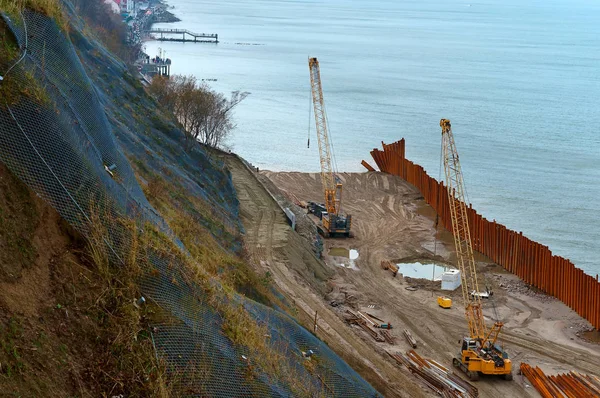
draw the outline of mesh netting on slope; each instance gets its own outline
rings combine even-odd
[[[53,21],[42,15],[26,10],[22,20],[3,16],[25,54],[21,62],[7,74],[8,65],[0,59],[0,72],[4,74],[4,85],[12,78],[28,92],[17,99],[1,99],[0,110],[0,159],[22,180],[60,213],[63,218],[85,235],[91,235],[90,208],[98,208],[111,219],[126,217],[134,219],[140,227],[149,222],[168,235],[185,252],[183,245],[169,230],[167,225],[146,199],[127,160],[116,143],[111,124],[106,117],[96,86],[87,75],[69,38],[65,37]],[[244,348],[235,345],[221,333],[222,319],[215,309],[207,304],[204,290],[187,279],[184,265],[150,253],[150,268],[140,280],[142,293],[164,309],[169,319],[155,325],[153,336],[157,350],[173,368],[185,370],[177,374],[184,379],[185,390],[179,395],[226,397],[275,396],[291,396],[293,389],[288,382],[264,373],[248,378],[248,365],[241,357],[247,354]],[[285,314],[248,299],[236,296],[251,316],[269,328],[271,347],[283,354],[311,395],[349,397],[363,397],[378,396],[375,390],[323,343]],[[114,223],[106,223],[109,239],[105,240],[117,264],[132,242],[127,230]],[[300,351],[315,350],[319,359],[312,374],[302,365]]]

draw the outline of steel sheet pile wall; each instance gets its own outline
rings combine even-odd
[[[559,299],[592,324],[596,329],[600,329],[600,284],[597,278],[586,274],[567,259],[552,254],[548,247],[527,238],[520,232],[513,231],[495,221],[490,221],[479,214],[469,204],[468,213],[472,241],[474,249],[489,257],[509,271],[517,275],[526,282]],[[399,176],[419,189],[427,203],[433,207],[446,229],[452,230],[447,190],[443,183],[429,176],[422,167],[406,159],[405,154],[405,139],[392,144],[382,144],[383,150],[374,149],[371,154],[380,171]]]

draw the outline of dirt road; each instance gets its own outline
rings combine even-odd
[[[315,310],[318,314],[318,328],[317,335],[367,380],[376,389],[388,397],[412,397],[429,396],[428,392],[411,381],[409,376],[401,373],[396,366],[381,355],[374,353],[370,347],[365,345],[363,337],[348,327],[334,310],[322,298],[327,289],[326,281],[335,275],[335,269],[328,269],[324,263],[316,258],[309,244],[298,234],[291,230],[281,209],[248,169],[235,157],[226,157],[226,163],[232,173],[232,177],[240,202],[240,212],[243,224],[246,230],[245,243],[256,263],[259,273],[270,272],[276,285],[297,310],[296,317],[307,329],[312,330]]]
[[[270,271],[278,287],[297,307],[299,320],[307,327],[311,328],[314,311],[318,312],[319,336],[324,340],[377,389],[386,396],[430,396],[430,392],[388,356],[385,352],[403,352],[409,349],[400,332],[404,328],[410,329],[418,341],[420,354],[449,365],[458,346],[458,341],[466,331],[466,323],[460,303],[459,290],[451,294],[455,303],[451,310],[441,310],[434,301],[440,290],[435,283],[396,277],[380,268],[380,261],[386,258],[397,262],[424,261],[451,264],[454,260],[450,235],[446,232],[436,233],[432,211],[421,199],[418,192],[399,178],[379,173],[341,174],[344,185],[344,211],[353,215],[354,239],[325,239],[325,265],[313,255],[310,245],[287,225],[284,214],[251,172],[235,158],[229,158],[228,163],[240,201],[242,220],[247,231],[245,238],[247,247],[252,251],[261,272]],[[538,396],[516,371],[521,360],[536,365],[551,373],[573,369],[600,375],[600,345],[588,343],[576,336],[586,322],[559,302],[531,291],[516,278],[481,257],[479,264],[483,282],[495,291],[496,312],[488,305],[485,311],[489,324],[496,313],[506,324],[502,340],[514,363],[515,381],[509,382],[493,378],[482,378],[477,384],[482,397],[513,396]],[[322,196],[318,174],[261,172],[286,194],[301,200],[318,200]],[[392,324],[397,344],[378,343],[359,328],[349,326],[342,320],[346,309],[367,311]],[[341,258],[339,249],[352,249],[358,251],[358,259]],[[415,291],[405,290],[408,285],[421,286]],[[332,300],[342,304],[336,307],[328,305]]]
[[[358,257],[354,262],[357,270],[339,266],[350,262],[336,255],[325,255],[328,266],[337,268],[337,274],[330,283],[334,290],[326,296],[327,300],[342,298],[337,293],[339,286],[360,298],[349,307],[368,311],[394,325],[394,334],[400,337],[400,329],[409,328],[419,341],[419,353],[449,365],[459,347],[458,342],[466,331],[466,323],[461,304],[460,289],[451,293],[454,303],[452,310],[444,310],[438,307],[435,298],[441,291],[438,284],[393,276],[380,268],[381,259],[389,259],[398,263],[407,262],[439,263],[452,265],[455,259],[451,237],[447,231],[436,232],[434,211],[421,199],[418,191],[397,177],[380,173],[340,174],[344,185],[344,212],[352,214],[355,239],[327,239],[324,252],[329,253],[332,247],[358,250]],[[578,337],[579,333],[590,325],[559,301],[534,291],[485,257],[479,256],[480,284],[491,287],[495,293],[493,302],[486,302],[484,311],[488,324],[498,318],[505,323],[501,340],[513,361],[515,380],[510,382],[493,378],[483,378],[476,384],[482,396],[538,396],[516,371],[521,361],[537,365],[549,373],[574,370],[600,375],[600,345],[590,343]],[[319,200],[322,196],[318,174],[264,172],[277,187],[296,196],[300,200]],[[356,330],[375,351],[405,351],[409,348],[403,339],[397,339],[397,344],[377,343],[363,332]],[[417,291],[405,290],[408,285],[422,285]],[[340,317],[344,310],[342,306],[335,309]]]

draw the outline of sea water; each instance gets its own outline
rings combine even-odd
[[[371,161],[369,151],[384,141],[388,143],[406,137],[408,158],[424,166],[433,177],[440,177],[440,118],[451,119],[470,201],[481,214],[548,246],[554,253],[568,258],[591,275],[600,272],[600,127],[600,3],[594,0],[295,0],[277,1],[255,0],[169,0],[173,13],[183,21],[156,27],[185,28],[198,33],[219,33],[220,44],[146,42],[146,51],[153,57],[160,46],[173,61],[172,72],[210,80],[211,87],[226,93],[236,90],[251,92],[235,111],[237,126],[229,142],[232,149],[262,169],[309,171],[319,171],[317,143],[310,108],[308,56],[319,58],[336,167],[341,171],[361,171],[360,160]],[[310,128],[311,146],[306,148]]]

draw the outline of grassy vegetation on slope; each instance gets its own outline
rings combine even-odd
[[[128,396],[169,396],[169,391],[164,382],[164,366],[157,361],[148,332],[148,320],[153,311],[152,306],[136,308],[132,300],[140,295],[136,287],[136,275],[130,267],[108,268],[92,238],[86,245],[60,218],[56,212],[41,200],[0,163],[0,321],[0,395],[17,397],[42,396],[112,396],[122,393]],[[48,96],[30,72],[22,70],[20,64],[6,76],[7,69],[22,55],[16,41],[4,21],[0,19],[0,70],[5,78],[0,84],[0,112],[5,105],[14,105],[26,97],[40,103],[48,100]],[[61,23],[66,22],[57,1],[17,0],[0,0],[0,11],[12,18],[17,24],[21,23],[20,12],[26,7],[48,15]]]
[[[208,298],[208,304],[217,310],[223,318],[222,331],[234,344],[245,347],[249,354],[248,378],[252,379],[262,373],[289,386],[296,396],[321,396],[325,391],[314,391],[312,383],[302,377],[283,354],[285,347],[274,347],[270,341],[270,331],[266,324],[257,322],[237,299],[239,293],[269,306],[276,305],[281,308],[287,308],[275,295],[269,279],[265,277],[261,278],[251,269],[247,258],[238,256],[227,250],[213,237],[210,230],[226,230],[221,220],[215,218],[201,199],[189,195],[173,174],[167,180],[134,162],[146,195],[154,206],[165,218],[174,232],[179,237],[191,254],[193,261],[182,256],[181,260],[185,261],[195,283],[205,287]],[[157,251],[169,245],[166,237],[157,242]],[[219,283],[218,289],[206,280]],[[298,354],[298,358],[303,364],[308,363]],[[229,235],[229,239],[241,239],[237,236]],[[203,220],[209,220],[208,224],[201,222],[199,214]]]
[[[257,321],[241,303],[240,294],[270,306],[286,307],[276,296],[268,278],[257,275],[251,268],[242,250],[231,250],[242,245],[239,232],[225,209],[231,209],[231,187],[224,170],[197,154],[192,156],[183,151],[180,133],[173,132],[175,123],[161,118],[157,106],[146,94],[138,81],[123,70],[121,76],[114,72],[120,68],[113,64],[103,68],[102,62],[111,62],[89,50],[79,54],[95,83],[106,92],[107,111],[121,139],[141,140],[124,149],[136,167],[139,180],[148,198],[185,245],[191,256],[185,254],[166,236],[149,224],[139,231],[130,220],[111,219],[101,212],[97,203],[91,206],[92,232],[86,243],[68,238],[56,213],[49,219],[38,212],[17,215],[33,219],[14,230],[26,240],[16,245],[16,256],[20,245],[32,253],[14,264],[27,271],[14,280],[2,279],[0,293],[2,348],[0,355],[0,386],[18,396],[168,396],[170,389],[177,388],[177,376],[165,382],[164,367],[155,356],[148,328],[154,321],[169,316],[152,303],[138,308],[133,302],[141,295],[138,284],[143,272],[153,272],[148,256],[157,255],[184,265],[187,280],[203,288],[207,298],[205,303],[215,309],[223,318],[221,333],[248,353],[247,376],[248,381],[263,375],[288,386],[295,396],[320,396],[324,391],[314,391],[314,383],[300,375],[288,354],[284,355],[286,344],[272,345],[269,326]],[[131,246],[120,250],[121,261],[114,261],[106,247],[106,240],[111,238],[106,225],[111,223],[129,232]],[[14,43],[5,47],[5,58],[14,58],[18,52]],[[157,157],[165,165],[164,170],[150,165],[150,159]],[[209,377],[209,369],[194,369],[197,378]],[[185,157],[193,172],[185,171],[180,159]],[[53,211],[36,199],[36,205],[48,213]],[[21,2],[8,11],[13,12],[29,2]],[[5,246],[14,246],[13,242],[2,236]],[[40,228],[47,230],[43,240],[38,236]],[[33,83],[18,88],[22,95]],[[11,266],[11,260],[0,259],[7,268]],[[4,10],[8,10],[6,0],[0,0]],[[306,364],[299,352],[297,362]],[[37,8],[51,15],[53,10]],[[52,237],[61,237],[61,242],[55,242]],[[205,199],[193,192],[205,193]],[[190,181],[196,191],[190,191]]]
[[[27,397],[40,396],[110,397],[114,395],[168,397],[170,392],[164,377],[165,366],[157,361],[148,331],[148,324],[158,311],[152,304],[138,308],[133,304],[133,300],[140,297],[136,282],[138,271],[136,258],[129,256],[125,267],[114,267],[109,264],[103,242],[98,241],[102,228],[86,243],[62,221],[57,213],[39,199],[0,163],[0,209],[3,215],[3,229],[6,233],[0,234],[0,246],[4,249],[0,261],[0,388],[2,396]],[[94,223],[100,226],[97,216],[93,216]]]
[[[0,0],[0,12],[6,14],[15,20],[19,25],[21,22],[21,13],[26,9],[33,10],[48,16],[55,20],[57,24],[64,32],[68,32],[69,26],[68,21],[64,13],[59,0]]]
[[[19,14],[24,9],[30,9],[49,16],[57,21],[63,21],[63,15],[59,0],[0,0],[0,10],[10,15],[15,16]]]
[[[10,106],[18,103],[21,98],[26,97],[40,104],[47,104],[49,100],[48,95],[35,78],[33,71],[20,69],[20,65],[18,65],[10,71],[11,75],[6,77],[0,84],[0,108],[7,104]],[[15,38],[4,21],[0,18],[0,73],[4,73],[15,64],[21,55],[19,47]],[[3,7],[0,7],[1,12]],[[16,77],[18,73],[19,78]],[[6,0],[0,0],[1,2]]]

